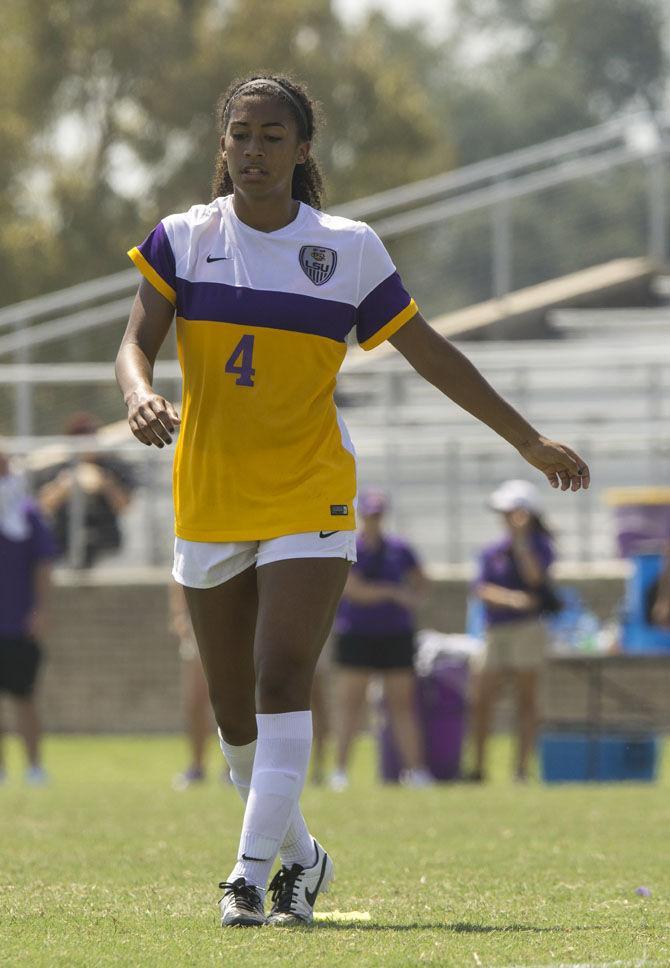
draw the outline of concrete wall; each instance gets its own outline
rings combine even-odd
[[[181,729],[180,668],[177,639],[168,631],[167,586],[168,576],[165,570],[147,571],[123,574],[98,572],[83,576],[63,571],[57,575],[51,608],[51,629],[45,644],[48,657],[43,670],[40,699],[45,727],[51,731],[96,732],[175,731]],[[420,615],[420,626],[447,632],[463,632],[468,579],[462,575],[436,580]],[[572,578],[570,583],[578,586],[586,602],[604,618],[613,614],[623,594],[623,579],[620,573],[613,575],[583,575]],[[574,684],[575,671],[549,671],[549,695],[562,695],[561,710],[574,701],[581,707],[583,691]],[[670,685],[659,680],[658,688],[665,691],[658,701],[670,706]],[[645,689],[654,687],[654,679]]]

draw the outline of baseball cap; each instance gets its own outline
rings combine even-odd
[[[369,516],[384,513],[388,507],[388,499],[384,491],[371,489],[363,492],[360,496],[358,502],[358,510],[361,516]]]
[[[510,512],[522,508],[532,513],[539,514],[542,508],[542,503],[536,487],[532,484],[523,480],[508,480],[499,486],[491,495],[489,499],[489,505],[493,510],[501,512]]]

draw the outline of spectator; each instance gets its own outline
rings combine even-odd
[[[52,522],[60,549],[74,567],[89,568],[98,560],[101,554],[118,550],[121,544],[121,534],[118,518],[129,504],[134,486],[134,478],[127,464],[119,459],[98,452],[77,453],[67,461],[54,465],[38,476],[36,484],[40,506]],[[71,415],[64,432],[73,436],[95,436],[100,422],[91,414],[80,412]],[[78,496],[81,501],[80,518],[82,525],[82,534],[73,536],[72,514],[76,523],[78,516],[76,506]]]
[[[540,615],[545,611],[556,610],[556,601],[548,582],[548,570],[554,558],[551,535],[541,516],[538,492],[532,484],[519,480],[504,482],[491,496],[490,506],[502,514],[507,531],[506,537],[486,547],[481,556],[475,594],[484,602],[486,634],[485,650],[476,680],[473,715],[476,762],[471,779],[482,780],[485,776],[485,755],[495,703],[504,677],[510,676],[515,684],[518,718],[518,738],[516,776],[519,781],[527,778],[529,761],[535,742],[537,723],[537,696],[539,676],[546,648],[546,631]]]
[[[28,764],[26,779],[30,785],[42,785],[47,778],[40,759],[40,725],[35,702],[35,688],[42,651],[38,642],[45,630],[45,603],[50,582],[51,562],[56,553],[56,545],[35,504],[26,496],[21,479],[11,472],[7,456],[0,452],[0,693],[8,693],[14,700],[18,732],[25,745]],[[0,782],[4,782],[6,776],[0,742]]]
[[[331,787],[340,791],[348,785],[347,772],[351,747],[363,712],[368,684],[373,675],[382,675],[384,685],[384,693],[393,732],[403,766],[401,781],[412,786],[426,785],[432,781],[425,767],[422,740],[415,709],[414,642],[414,610],[427,583],[415,553],[405,541],[384,533],[381,521],[388,504],[382,492],[372,491],[361,495],[358,511],[363,524],[356,543],[357,561],[351,568],[336,621],[337,638],[335,658],[339,667],[337,691],[338,724],[336,770],[331,778]]]

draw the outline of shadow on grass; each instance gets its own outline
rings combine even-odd
[[[405,924],[377,924],[370,922],[323,921],[314,926],[319,930],[385,931],[396,932],[403,932],[419,930],[435,930],[453,933],[475,934],[528,932],[533,933],[555,933],[567,931],[583,931],[602,930],[602,926],[567,926],[539,926],[527,924],[489,925],[466,922],[456,922],[452,923],[442,922],[433,923],[429,922],[413,922]]]

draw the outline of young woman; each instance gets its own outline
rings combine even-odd
[[[382,677],[386,705],[402,765],[401,782],[408,786],[424,786],[433,782],[425,764],[422,736],[416,713],[414,658],[414,612],[428,583],[415,553],[406,541],[386,533],[382,521],[388,502],[381,491],[366,491],[360,497],[357,509],[362,524],[356,546],[357,562],[350,571],[335,625],[338,634],[335,655],[338,671],[337,706],[338,716],[336,769],[331,778],[331,787],[339,792],[348,786],[348,765],[352,743],[359,729],[369,681],[374,675]]]
[[[46,622],[46,601],[50,593],[52,563],[57,554],[57,544],[37,506],[27,495],[22,479],[11,471],[8,457],[0,451],[0,698],[4,692],[10,695],[16,712],[16,727],[24,745],[27,759],[26,782],[32,786],[41,786],[49,781],[41,761],[41,729],[35,693],[42,656],[39,640],[44,633]],[[0,722],[0,786],[6,779],[2,747],[3,728]]]
[[[547,600],[548,571],[554,559],[553,541],[541,515],[539,495],[533,485],[523,480],[511,480],[501,485],[491,496],[490,507],[502,515],[507,536],[486,547],[480,557],[476,594],[484,604],[486,635],[485,650],[476,680],[473,714],[475,750],[475,769],[471,779],[478,781],[484,780],[486,750],[495,703],[504,678],[511,678],[515,689],[517,712],[517,746],[516,779],[527,780],[529,761],[535,745],[537,722],[537,696],[540,672],[545,656],[547,635],[542,616]]]
[[[117,360],[117,374],[133,433],[146,446],[168,445],[180,420],[174,406],[152,389],[153,362],[176,313],[178,346],[183,375],[183,416],[173,473],[176,527],[174,577],[183,584],[221,738],[234,782],[246,803],[237,862],[223,887],[222,925],[309,924],[316,899],[333,878],[333,861],[309,832],[298,806],[311,746],[310,695],[313,671],[354,558],[356,474],[353,447],[333,402],[336,375],[346,353],[346,334],[355,326],[359,343],[368,350],[389,338],[420,374],[504,437],[556,487],[577,489],[588,484],[587,465],[568,448],[544,439],[492,389],[462,354],[427,325],[404,287],[384,246],[367,225],[320,213],[322,178],[310,151],[315,131],[314,106],[303,88],[284,77],[254,77],[233,85],[219,103],[221,139],[211,202],[165,218],[130,255],[143,276]],[[266,881],[278,853],[283,865],[271,885],[273,905],[267,920],[263,905]]]

